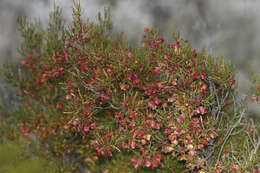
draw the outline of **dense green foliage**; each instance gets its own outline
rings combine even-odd
[[[22,106],[9,117],[8,126],[13,125],[13,129],[9,129],[6,136],[10,138],[15,138],[18,128],[29,146],[36,146],[38,151],[48,157],[55,157],[73,172],[83,172],[87,170],[91,172],[201,172],[228,172],[237,170],[241,172],[254,171],[259,167],[259,154],[254,143],[250,139],[258,135],[258,131],[246,117],[243,104],[237,98],[234,76],[234,70],[231,63],[207,55],[204,51],[198,52],[186,41],[174,34],[174,44],[165,43],[155,30],[146,27],[141,48],[128,46],[126,42],[118,35],[112,35],[108,11],[104,12],[104,17],[98,15],[99,23],[94,23],[90,21],[82,21],[80,5],[76,3],[73,9],[73,23],[67,26],[58,7],[50,16],[50,22],[47,28],[43,28],[40,23],[29,23],[24,17],[18,20],[20,25],[19,29],[24,41],[19,49],[22,56],[27,58],[22,61],[22,65],[16,72],[10,65],[5,67],[2,72],[8,82],[17,89],[22,100]],[[252,154],[251,149],[256,149]]]

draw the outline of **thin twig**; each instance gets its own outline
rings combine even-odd
[[[260,139],[259,137],[258,142],[254,150],[254,154],[255,156],[260,146]]]
[[[216,164],[215,165],[215,170],[220,160],[221,155],[224,147],[233,130],[238,126],[242,119],[244,115],[245,111],[244,109],[243,111],[240,115],[240,116],[239,120],[235,123],[235,125],[230,128],[226,134],[224,138],[224,141],[222,145],[221,146],[220,151],[218,155]]]

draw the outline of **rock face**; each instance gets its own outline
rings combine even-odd
[[[207,1],[201,0],[195,1],[161,0],[163,1],[147,0],[142,1],[134,0],[115,1],[98,0],[90,0],[86,1],[82,1],[82,6],[88,17],[94,18],[98,11],[102,11],[104,6],[109,6],[111,9],[112,20],[114,24],[114,30],[124,32],[131,43],[138,44],[141,37],[144,26],[152,26],[159,29],[161,34],[167,39],[172,31],[181,30],[181,36],[190,41],[194,48],[201,48],[205,47],[207,52],[216,56],[224,56],[231,59],[234,63],[239,71],[238,78],[238,84],[241,91],[245,93],[249,91],[249,81],[251,73],[258,73],[260,62],[258,57],[260,53],[258,46],[260,42],[260,37],[258,33],[260,29],[260,14],[257,9],[260,3],[256,1],[232,0],[227,2],[223,0],[215,1]],[[16,20],[17,16],[25,15],[31,17],[40,17],[43,21],[47,21],[48,15],[53,8],[53,1],[49,0],[28,0],[18,1],[0,0],[0,59],[1,63],[5,60],[10,60],[16,63],[21,59],[16,51],[19,44],[19,36],[16,28]],[[64,0],[56,1],[64,10],[65,15],[71,20],[71,14],[67,13],[72,8],[72,2],[68,0],[64,3]],[[255,114],[260,115],[259,110],[256,105],[250,103],[250,110]],[[5,95],[7,91],[1,81],[1,95]],[[10,97],[3,96],[4,99],[9,99]]]
[[[19,99],[17,96],[17,91],[13,88],[7,84],[2,80],[0,80],[0,91],[1,107],[0,106],[1,110],[1,111],[5,112],[9,112],[9,108],[13,107],[18,108],[20,104]]]

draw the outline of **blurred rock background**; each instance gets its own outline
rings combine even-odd
[[[111,11],[114,32],[123,32],[127,40],[133,45],[139,45],[142,37],[144,28],[150,26],[158,29],[161,35],[169,41],[173,32],[180,31],[182,37],[188,40],[195,48],[199,49],[206,48],[207,52],[215,56],[223,56],[228,59],[232,60],[238,70],[238,84],[240,95],[245,95],[249,93],[249,80],[253,72],[260,74],[260,46],[260,1],[254,0],[159,0],[81,0],[81,5],[83,8],[85,15],[95,21],[98,11],[102,12],[105,7],[109,7]],[[17,52],[17,48],[20,42],[19,34],[16,29],[16,20],[18,16],[27,16],[33,20],[35,18],[40,18],[45,24],[48,20],[49,12],[53,10],[54,4],[54,0],[0,0],[0,65],[7,60],[15,63],[19,63],[21,58]],[[15,90],[11,88],[0,79],[0,96],[3,100],[6,109],[8,109],[8,105],[16,104]],[[68,20],[72,19],[72,0],[56,0],[55,3],[63,8],[64,15]],[[250,101],[249,108],[251,113],[260,117],[260,107]]]

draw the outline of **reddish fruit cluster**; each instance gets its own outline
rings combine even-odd
[[[135,169],[139,168],[140,166],[149,167],[147,168],[151,167],[153,169],[161,165],[161,161],[163,160],[163,155],[162,155],[158,153],[156,155],[155,153],[152,157],[149,155],[143,157],[138,159],[134,158],[131,158],[131,163]]]

